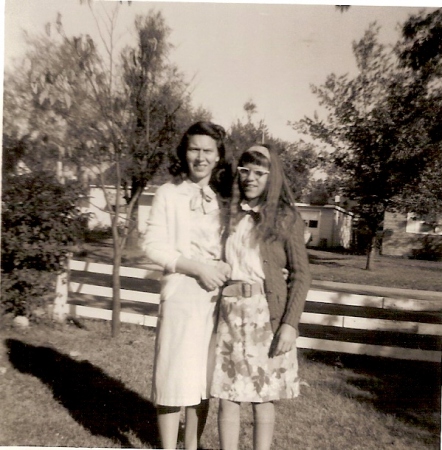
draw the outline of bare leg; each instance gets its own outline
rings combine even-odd
[[[194,450],[198,448],[202,434],[203,433],[207,418],[209,409],[209,400],[204,400],[198,405],[185,407],[185,449]]]
[[[274,404],[271,402],[267,402],[263,403],[253,403],[254,422],[253,445],[253,450],[270,450],[273,438],[275,418],[275,413]]]
[[[157,406],[157,415],[160,438],[163,449],[176,449],[177,445],[180,415],[181,407]]]
[[[220,444],[222,450],[237,450],[239,442],[240,420],[240,403],[235,402],[223,399],[220,399],[219,405],[218,424]]]

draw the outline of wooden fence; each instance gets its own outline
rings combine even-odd
[[[436,362],[441,363],[442,311],[442,297],[426,299],[424,291],[420,291],[420,298],[389,297],[356,292],[352,293],[319,288],[314,283],[308,294],[306,305],[300,321],[300,336],[297,341],[297,347],[302,348],[347,353]],[[112,266],[88,262],[71,260],[65,281],[60,276],[57,289],[56,309],[63,310],[72,316],[111,320],[111,280]],[[155,328],[159,298],[161,273],[157,267],[145,269],[121,267],[121,321]]]

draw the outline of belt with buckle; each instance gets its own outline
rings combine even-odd
[[[226,297],[243,297],[248,298],[260,294],[264,294],[264,290],[261,283],[253,283],[253,284],[245,282],[237,281],[233,281],[228,283],[229,284],[222,289],[222,295]]]

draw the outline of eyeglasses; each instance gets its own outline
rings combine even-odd
[[[244,167],[239,166],[237,169],[238,173],[241,178],[247,178],[251,172],[252,173],[253,173],[257,180],[266,175],[270,173],[268,170],[255,169],[251,169]]]

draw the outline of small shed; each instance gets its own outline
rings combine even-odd
[[[306,231],[312,236],[307,244],[309,247],[332,248],[342,247],[343,248],[350,248],[351,244],[353,213],[352,213],[337,205],[314,205],[303,203],[295,203],[306,225]]]

